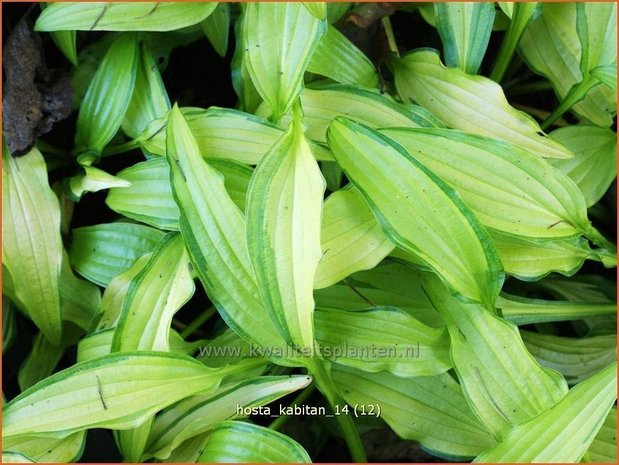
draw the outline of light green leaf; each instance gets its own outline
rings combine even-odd
[[[406,101],[414,101],[426,108],[451,127],[471,133],[502,139],[542,157],[553,158],[568,158],[573,155],[559,143],[541,134],[540,126],[527,114],[512,107],[506,99],[501,86],[487,78],[480,76],[471,76],[456,68],[445,68],[441,63],[437,51],[425,49],[412,52],[392,63],[395,73],[395,84],[401,98]]]
[[[311,1],[309,2],[303,2],[303,4],[307,9],[316,19],[323,20],[327,19],[327,2],[321,2]]]
[[[317,307],[335,307],[347,310],[363,310],[369,307],[391,306],[402,309],[424,324],[433,327],[444,327],[445,323],[440,315],[434,308],[428,299],[420,284],[418,271],[404,264],[387,260],[370,270],[355,273],[342,282],[329,287],[315,291],[315,298]]]
[[[90,84],[79,109],[75,139],[76,149],[82,152],[92,151],[98,154],[112,139],[120,127],[131,99],[136,78],[138,48],[136,33],[120,34],[108,49]],[[55,7],[72,4],[56,3],[45,10],[43,14]],[[90,4],[73,4],[81,6],[94,5]]]
[[[298,375],[296,376],[263,376],[251,379],[229,386],[221,387],[215,394],[208,396],[196,396],[188,398],[169,408],[155,419],[150,435],[148,449],[153,456],[158,459],[167,459],[173,451],[184,441],[210,430],[220,422],[241,417],[238,413],[238,408],[250,408],[268,404],[284,396],[307,386],[311,381],[310,376]]]
[[[443,44],[446,65],[452,67],[458,67],[469,74],[477,74],[487,48],[495,15],[494,3],[478,2],[465,3],[461,2],[441,3],[434,3],[437,27]]]
[[[251,78],[259,93],[271,108],[272,120],[277,121],[289,110],[303,88],[303,75],[311,56],[327,28],[326,22],[318,20],[301,4],[287,2],[278,4],[272,3],[247,3],[244,14],[242,32],[245,49],[244,59]]]
[[[170,172],[167,160],[160,158],[157,158],[135,164],[119,172],[117,176],[129,182],[130,187],[111,188],[105,203],[113,210],[127,217],[164,230],[177,230],[180,212],[173,198],[170,183]]]
[[[525,281],[537,281],[552,272],[557,272],[569,276],[575,274],[581,267],[586,258],[595,258],[595,255],[589,246],[587,241],[582,238],[539,242],[531,241],[511,235],[493,231],[490,236],[496,248],[506,273]]]
[[[330,24],[334,24],[338,22],[348,11],[351,7],[351,2],[325,2],[327,10],[327,19]]]
[[[192,108],[187,108],[181,110],[193,134],[202,156],[209,158],[229,159],[249,164],[257,164],[274,143],[283,134],[283,130],[262,118],[232,109],[212,107],[207,110]],[[165,121],[157,120],[140,138],[143,149],[152,155],[165,156]],[[312,151],[318,160],[333,160],[332,154],[325,148],[319,144],[311,143]]]
[[[87,31],[100,30],[127,31],[167,31],[183,28],[200,22],[213,11],[218,3],[178,3],[144,2],[137,3],[129,2],[68,2],[64,3],[54,3],[44,10],[35,25],[35,30],[40,31],[73,30],[83,30]]]
[[[502,283],[503,277],[499,260],[486,232],[473,214],[455,192],[426,167],[416,160],[395,142],[361,124],[339,118],[331,124],[328,135],[330,145],[338,162],[351,180],[364,195],[383,230],[395,244],[420,257],[448,284],[451,290],[465,298],[481,302],[491,309]]]
[[[502,80],[525,30],[534,21],[539,17],[543,4],[540,2],[499,2],[500,7],[510,19],[507,31],[500,48],[490,76],[490,78],[498,82]]]
[[[211,433],[210,431],[196,436],[182,443],[178,448],[174,450],[172,454],[169,458],[162,460],[163,463],[196,463],[199,457],[209,440]]]
[[[617,434],[617,407],[612,407],[609,412],[604,423],[597,434],[586,453],[589,462],[600,463],[615,463],[617,460],[617,442],[616,438]]]
[[[436,18],[434,5],[431,3],[426,3],[417,7],[417,10],[426,23],[432,27],[436,28]]]
[[[155,119],[165,116],[170,108],[170,102],[158,67],[148,46],[147,42],[141,42],[136,72],[134,89],[121,126],[123,131],[132,138],[138,137],[148,126]]]
[[[105,34],[99,40],[87,45],[81,49],[78,56],[79,64],[73,70],[71,78],[71,86],[73,91],[72,100],[72,110],[78,109],[80,104],[83,99],[92,80],[105,54],[111,45],[118,36],[117,34]]]
[[[562,101],[572,86],[582,81],[583,77],[580,67],[580,61],[582,50],[576,28],[576,3],[552,3],[546,2],[539,18],[526,29],[521,40],[519,51],[524,60],[533,71],[549,79],[557,96]],[[572,107],[573,111],[579,116],[597,125],[608,128],[612,123],[613,116],[616,112],[616,96],[614,92],[604,86],[597,86],[589,91],[583,100]]]
[[[60,439],[47,437],[27,436],[22,436],[10,438],[3,438],[2,445],[4,451],[8,451],[17,452],[31,458],[33,461],[41,463],[68,463],[77,462],[82,454],[86,437],[86,431],[80,431]],[[7,463],[3,455],[3,463]]]
[[[369,269],[388,255],[405,261],[414,263],[416,259],[410,254],[401,249],[397,249],[386,237],[365,201],[355,187],[339,190],[330,196],[325,203],[321,236],[323,243],[323,258],[319,264],[315,280],[315,289],[329,286],[344,278],[351,273],[363,269]],[[568,276],[573,275],[582,265],[586,258],[601,261],[602,257],[588,246],[588,242],[582,238],[538,242],[491,230],[490,235],[506,273],[527,281],[539,280],[551,272],[558,272]]]
[[[126,429],[135,427],[159,410],[195,393],[215,389],[225,372],[211,369],[189,357],[176,354],[144,351],[109,355],[95,360],[80,363],[51,376],[21,394],[6,405],[3,410],[3,439],[23,435],[47,435],[60,438],[84,429],[97,428]]]
[[[107,328],[91,334],[83,338],[78,342],[77,349],[77,361],[81,362],[94,359],[111,353],[112,342],[114,335],[115,328]],[[169,335],[169,340],[170,352],[190,355],[199,348],[205,345],[205,340],[200,340],[194,341],[190,343],[185,342],[181,336],[171,328]]]
[[[567,393],[567,385],[563,377],[554,371],[542,368],[526,349],[516,326],[491,314],[476,306],[460,304],[447,294],[436,279],[427,275],[422,278],[423,286],[435,306],[449,323],[448,327],[451,338],[451,357],[466,397],[473,410],[497,439],[501,439],[515,426],[534,417],[557,403]]]
[[[245,57],[246,53],[246,44],[242,32],[242,27],[244,20],[244,12],[242,8],[236,21],[234,28],[236,44],[231,63],[231,69],[232,85],[239,99],[239,109],[253,114],[263,100],[254,84],[250,75]]]
[[[69,196],[73,201],[77,202],[81,199],[82,195],[88,192],[97,192],[115,187],[126,187],[130,186],[130,182],[109,174],[102,170],[91,166],[82,166],[84,172],[68,179],[67,188]]]
[[[101,300],[101,295],[98,287],[87,281],[77,278],[70,267],[67,254],[63,250],[63,257],[60,278],[60,293],[63,321],[69,321],[85,330],[89,330],[98,311]],[[17,297],[12,277],[3,264],[3,294],[12,300],[15,305],[27,313],[25,305]],[[14,331],[9,303],[7,301],[4,305],[8,319],[3,327],[6,331]],[[9,332],[2,341],[10,343],[13,335]]]
[[[2,463],[36,463],[34,460],[21,453],[7,450],[2,452]]]
[[[245,339],[263,346],[272,347],[284,342],[260,299],[254,275],[247,252],[245,219],[224,189],[223,176],[205,162],[188,125],[177,106],[170,113],[167,129],[168,160],[171,167],[171,180],[174,196],[181,211],[180,229],[192,262],[209,297],[230,327]]]
[[[576,7],[577,14],[576,29],[581,45],[580,68],[582,75],[582,79],[571,87],[558,106],[544,122],[542,126],[544,129],[548,127],[567,111],[583,99],[590,91],[602,82],[593,76],[590,71],[599,66],[616,66],[616,5],[609,3],[605,4],[600,3],[595,6],[585,6],[585,4],[578,3]]]
[[[57,344],[61,341],[62,317],[59,279],[62,265],[63,249],[60,231],[60,209],[58,200],[48,183],[46,166],[42,154],[35,148],[25,155],[17,158],[12,157],[3,142],[2,161],[2,264],[13,278],[13,292],[22,307],[50,342]]]
[[[508,18],[510,19],[512,18],[515,5],[515,2],[497,2],[497,3],[499,7]]]
[[[260,293],[271,318],[286,341],[293,347],[314,348],[313,324],[314,303],[312,294],[315,272],[322,255],[320,236],[322,201],[326,185],[309,145],[304,136],[298,112],[294,121],[286,132],[273,146],[258,165],[252,177],[248,192],[247,217],[247,246]]]
[[[504,317],[516,324],[521,325],[557,321],[569,321],[589,317],[616,314],[616,304],[613,302],[592,302],[582,301],[578,302],[545,300],[541,299],[530,299],[503,293],[497,300],[496,307],[502,311]]]
[[[590,126],[569,126],[552,131],[551,137],[562,143],[574,153],[574,158],[566,160],[553,160],[552,164],[573,179],[585,197],[587,206],[590,207],[599,201],[610,186],[616,177],[617,167],[616,153],[617,149],[617,137],[615,132],[609,129]]]
[[[169,341],[170,351],[180,353],[191,355],[198,351],[207,344],[209,341],[205,339],[199,339],[188,342],[177,332],[175,330],[171,329],[169,333]]]
[[[200,23],[203,31],[211,44],[220,57],[225,57],[228,47],[228,42],[230,33],[231,7],[229,3],[225,2],[220,2],[210,15]]]
[[[76,44],[76,31],[72,30],[67,31],[61,31],[51,32],[52,39],[58,48],[74,66],[78,66],[78,58]],[[40,4],[42,11],[52,3],[41,2]]]
[[[114,431],[114,438],[117,446],[123,457],[124,462],[135,463],[140,462],[143,454],[154,417],[151,417],[134,429]]]
[[[76,271],[90,281],[105,288],[113,278],[131,267],[135,260],[146,253],[151,252],[164,233],[158,230],[142,225],[119,222],[73,229],[73,238],[69,252],[70,261]]]
[[[230,197],[242,212],[246,210],[247,193],[253,169],[247,165],[230,159],[211,159],[207,162],[224,176],[224,186]]]
[[[221,462],[234,463],[246,462],[259,463],[310,463],[311,459],[302,446],[288,436],[268,428],[243,422],[228,421],[219,424],[214,430],[203,452],[196,462],[203,463]]]
[[[449,344],[446,330],[426,326],[404,311],[395,307],[376,307],[365,310],[346,311],[335,308],[318,308],[315,314],[316,340],[319,344],[321,356],[336,363],[353,367],[370,372],[386,371],[402,377],[424,376],[436,375],[447,371],[452,366],[449,357]],[[376,340],[379,333],[380,339]]]
[[[171,322],[174,315],[192,296],[195,289],[190,270],[189,258],[185,250],[181,236],[177,233],[169,233],[161,239],[143,269],[132,279],[122,304],[121,312],[112,344],[112,351],[151,350],[170,351],[168,340]]]
[[[81,330],[73,327],[64,328],[63,340],[60,345],[53,345],[39,332],[34,338],[31,351],[23,362],[18,372],[17,378],[20,389],[23,391],[40,381],[51,375],[65,352],[67,348],[75,344],[81,334]]]
[[[513,8],[513,2],[497,2],[497,6],[495,9],[495,18],[492,27],[492,31],[505,31],[508,29]],[[423,19],[431,26],[436,27],[436,22],[435,18],[434,5],[431,3],[421,3],[419,7],[412,7],[417,8]]]
[[[129,268],[112,278],[106,288],[101,301],[101,316],[97,324],[96,331],[99,331],[116,327],[123,301],[126,295],[129,286],[134,277],[142,270],[150,258],[152,252],[148,252],[135,260]],[[155,240],[152,249],[156,246],[158,240]]]
[[[237,363],[241,359],[249,357],[250,353],[251,345],[239,336],[231,329],[226,329],[220,334],[202,346],[202,347],[196,358],[206,365],[214,367]]]
[[[492,229],[515,235],[538,239],[575,237],[587,232],[590,226],[583,197],[572,181],[545,161],[526,151],[499,141],[446,129],[394,129],[380,131],[400,144],[421,163],[454,188],[483,224]]]
[[[69,258],[67,253],[63,251],[63,259],[60,277],[60,291],[62,306],[63,320],[73,322],[84,330],[89,331],[99,310],[101,299],[101,294],[99,288],[90,282],[76,277],[69,263]]]
[[[543,334],[526,331],[521,331],[522,338],[529,352],[535,357],[542,366],[551,368],[562,374],[570,384],[575,384],[585,380],[609,364],[616,360],[616,345],[617,339],[616,335],[605,335],[582,338],[565,337],[548,334]]]
[[[483,453],[476,458],[474,462],[579,462],[602,425],[617,396],[617,367],[615,362],[587,380],[573,387],[561,401],[528,422],[514,428],[498,446]]]
[[[617,89],[617,68],[616,64],[611,65],[599,66],[591,70],[590,74],[604,84],[611,90],[616,93]]]
[[[469,407],[457,382],[447,373],[438,376],[426,377],[401,378],[385,372],[369,373],[357,369],[334,365],[332,371],[333,380],[339,386],[346,401],[352,405],[377,405],[380,409],[380,416],[400,437],[417,441],[425,448],[440,456],[453,459],[471,457],[496,444],[496,440],[486,431]]]
[[[76,31],[72,30],[70,31],[61,31],[51,32],[52,39],[59,49],[65,56],[74,66],[78,66],[78,59],[76,43]]]
[[[511,22],[518,23],[516,29],[518,30],[522,30],[526,29],[527,25],[537,17],[538,17],[543,6],[538,2],[527,2],[527,4],[516,2],[497,2],[499,7]]]
[[[124,188],[111,188],[105,203],[113,210],[125,216],[164,230],[178,230],[178,223],[180,212],[174,200],[171,187],[169,182],[170,172],[167,160],[162,158],[157,158],[135,164],[118,173],[118,177],[130,182],[132,186]],[[224,175],[224,183],[227,191],[236,205],[244,212],[247,189],[252,172],[251,168],[244,164],[226,159],[210,159],[209,163]]]
[[[526,281],[536,281],[554,271],[569,276],[573,275],[579,269],[586,258],[599,260],[595,253],[590,249],[587,242],[581,238],[557,241],[532,242],[513,236],[492,231],[490,235],[505,269],[505,272]],[[416,303],[412,309],[406,299],[396,303],[377,300],[386,297],[381,294],[376,295],[372,287],[368,290],[364,289],[362,295],[367,297],[366,301],[348,287],[349,283],[316,293],[318,306],[349,308],[365,308],[369,302],[376,304],[389,305],[405,308],[417,316],[425,318],[425,312],[419,313],[425,309],[425,304],[420,304],[418,294],[413,299]],[[329,257],[327,245],[323,242],[324,255],[317,271],[316,289],[324,288],[318,280],[318,276],[322,276],[332,267],[341,266],[349,262],[333,262],[324,258]],[[406,262],[416,261],[415,257],[401,249],[392,250],[394,246],[390,243],[384,243],[385,251],[392,256]],[[370,249],[378,261],[385,257],[380,245],[374,240],[367,245],[374,243]],[[325,206],[322,237],[325,238],[325,229],[329,211],[327,202]],[[326,285],[333,285],[336,277],[345,278],[345,273],[328,280]],[[378,225],[374,218],[367,218],[373,226],[373,232]],[[356,243],[344,250],[348,252],[356,251]],[[561,310],[553,311],[552,315],[559,315]],[[534,308],[539,309],[541,304],[535,304]],[[352,244],[352,240],[343,242]],[[350,307],[353,302],[357,303]],[[432,316],[429,321],[433,321]]]
[[[459,303],[448,294],[438,279],[427,273],[422,277],[422,284],[430,299],[446,320],[451,340],[451,358],[468,403],[491,433],[499,440],[505,437],[513,427],[530,419],[556,404],[567,393],[567,384],[560,374],[539,365],[524,345],[517,327],[475,305]]]
[[[576,4],[577,20],[576,28],[581,44],[582,52],[580,62],[581,71],[584,77],[594,69],[600,66],[615,65],[616,69],[617,55],[617,27],[616,2],[599,2],[591,3],[583,2]]]
[[[424,323],[434,327],[445,326],[444,322],[427,299],[418,282],[419,278],[418,272],[409,267],[394,263],[384,263],[371,270],[356,273],[341,283],[314,292],[317,307],[336,307],[351,310],[360,310],[372,306],[393,306],[403,309]],[[599,315],[610,315],[614,313],[614,302],[596,302],[596,298],[581,297],[586,290],[578,288],[575,293],[575,302],[555,301],[526,299],[505,294],[498,296],[497,305],[508,320],[520,325],[550,321],[563,321]],[[510,266],[514,265],[526,273],[536,273],[538,269],[543,271],[534,278],[530,275],[525,280],[538,279],[549,272],[547,266],[554,266],[570,254],[576,253],[581,249],[576,244],[556,242],[530,243],[507,236],[502,236],[501,242],[497,242],[498,233],[492,233],[492,239],[497,245],[501,259]],[[390,256],[409,262],[412,255],[397,248]],[[517,258],[512,258],[510,250],[516,250]],[[584,303],[583,300],[591,300],[592,303]],[[557,251],[551,249],[556,245]]]
[[[85,337],[78,342],[77,349],[77,362],[83,362],[107,355],[111,353],[111,346],[115,328],[110,328],[96,332]]]
[[[358,189],[349,184],[346,188],[337,191],[330,195],[324,204],[321,232],[321,238],[323,254],[316,271],[313,288],[318,289],[330,286],[359,270],[371,269],[390,253],[394,245],[389,241],[376,221],[369,206]]]
[[[329,124],[338,116],[344,116],[374,128],[403,126],[404,127],[421,127],[442,126],[441,122],[423,108],[417,106],[405,107],[397,103],[390,98],[378,92],[345,85],[331,85],[315,89],[305,89],[301,95],[301,99],[304,115],[304,123],[307,127],[307,137],[318,142],[326,142],[326,134]]]
[[[327,77],[343,84],[357,85],[363,87],[374,88],[378,86],[378,75],[375,67],[368,57],[347,38],[333,26],[328,26],[327,31],[318,44],[307,66],[307,71]]]

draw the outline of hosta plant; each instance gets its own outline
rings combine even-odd
[[[3,4],[6,20],[2,181],[3,461],[12,462],[126,461],[131,462],[287,462],[334,461],[616,462],[616,133],[616,3],[183,3],[61,2],[21,9]]]

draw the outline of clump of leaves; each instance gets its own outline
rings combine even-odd
[[[48,33],[72,64],[75,123],[73,151],[66,152],[41,139],[26,155],[10,154],[11,140],[3,144],[3,350],[11,348],[28,318],[39,331],[16,374],[21,392],[3,406],[3,461],[66,462],[80,459],[90,429],[109,429],[125,462],[307,462],[318,457],[328,435],[346,444],[354,461],[368,461],[362,432],[386,428],[440,458],[484,462],[616,462],[616,287],[611,268],[616,267],[614,190],[606,194],[615,179],[616,3],[443,3],[387,5],[342,3],[76,3],[49,4],[39,15],[34,29]],[[230,33],[235,37],[230,79],[239,100],[235,108],[185,107],[170,101],[162,76],[172,49],[207,38],[218,55],[230,54]],[[392,16],[422,22],[438,48],[407,49]],[[279,406],[314,407],[305,418],[323,439],[278,431],[291,416],[278,417]],[[107,190],[106,211],[89,226],[75,226],[72,217],[90,193]],[[110,174],[100,166],[113,157],[125,168]],[[369,39],[383,45],[381,53],[363,53]],[[144,160],[131,164],[128,152],[140,153]]]

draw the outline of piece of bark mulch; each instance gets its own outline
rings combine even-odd
[[[51,70],[47,68],[43,55],[40,37],[34,32],[26,19],[19,21],[8,37],[3,48],[3,66],[4,72],[3,95],[3,125],[4,135],[10,151],[13,156],[23,155],[31,149],[39,136],[50,131],[53,124],[67,117],[71,112],[72,91],[69,73]]]

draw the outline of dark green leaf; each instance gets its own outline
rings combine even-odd
[[[495,15],[495,9],[493,3],[481,2],[456,2],[444,3],[438,2],[434,4],[437,21],[437,27],[443,43],[446,66],[458,67],[469,74],[477,74],[488,45]]]
[[[120,34],[108,49],[89,86],[80,107],[77,123],[75,142],[77,149],[82,152],[92,151],[98,154],[112,139],[120,127],[130,102],[136,78],[138,56],[137,37],[135,33]],[[57,3],[45,10],[47,13],[52,7],[67,5],[62,3]]]

